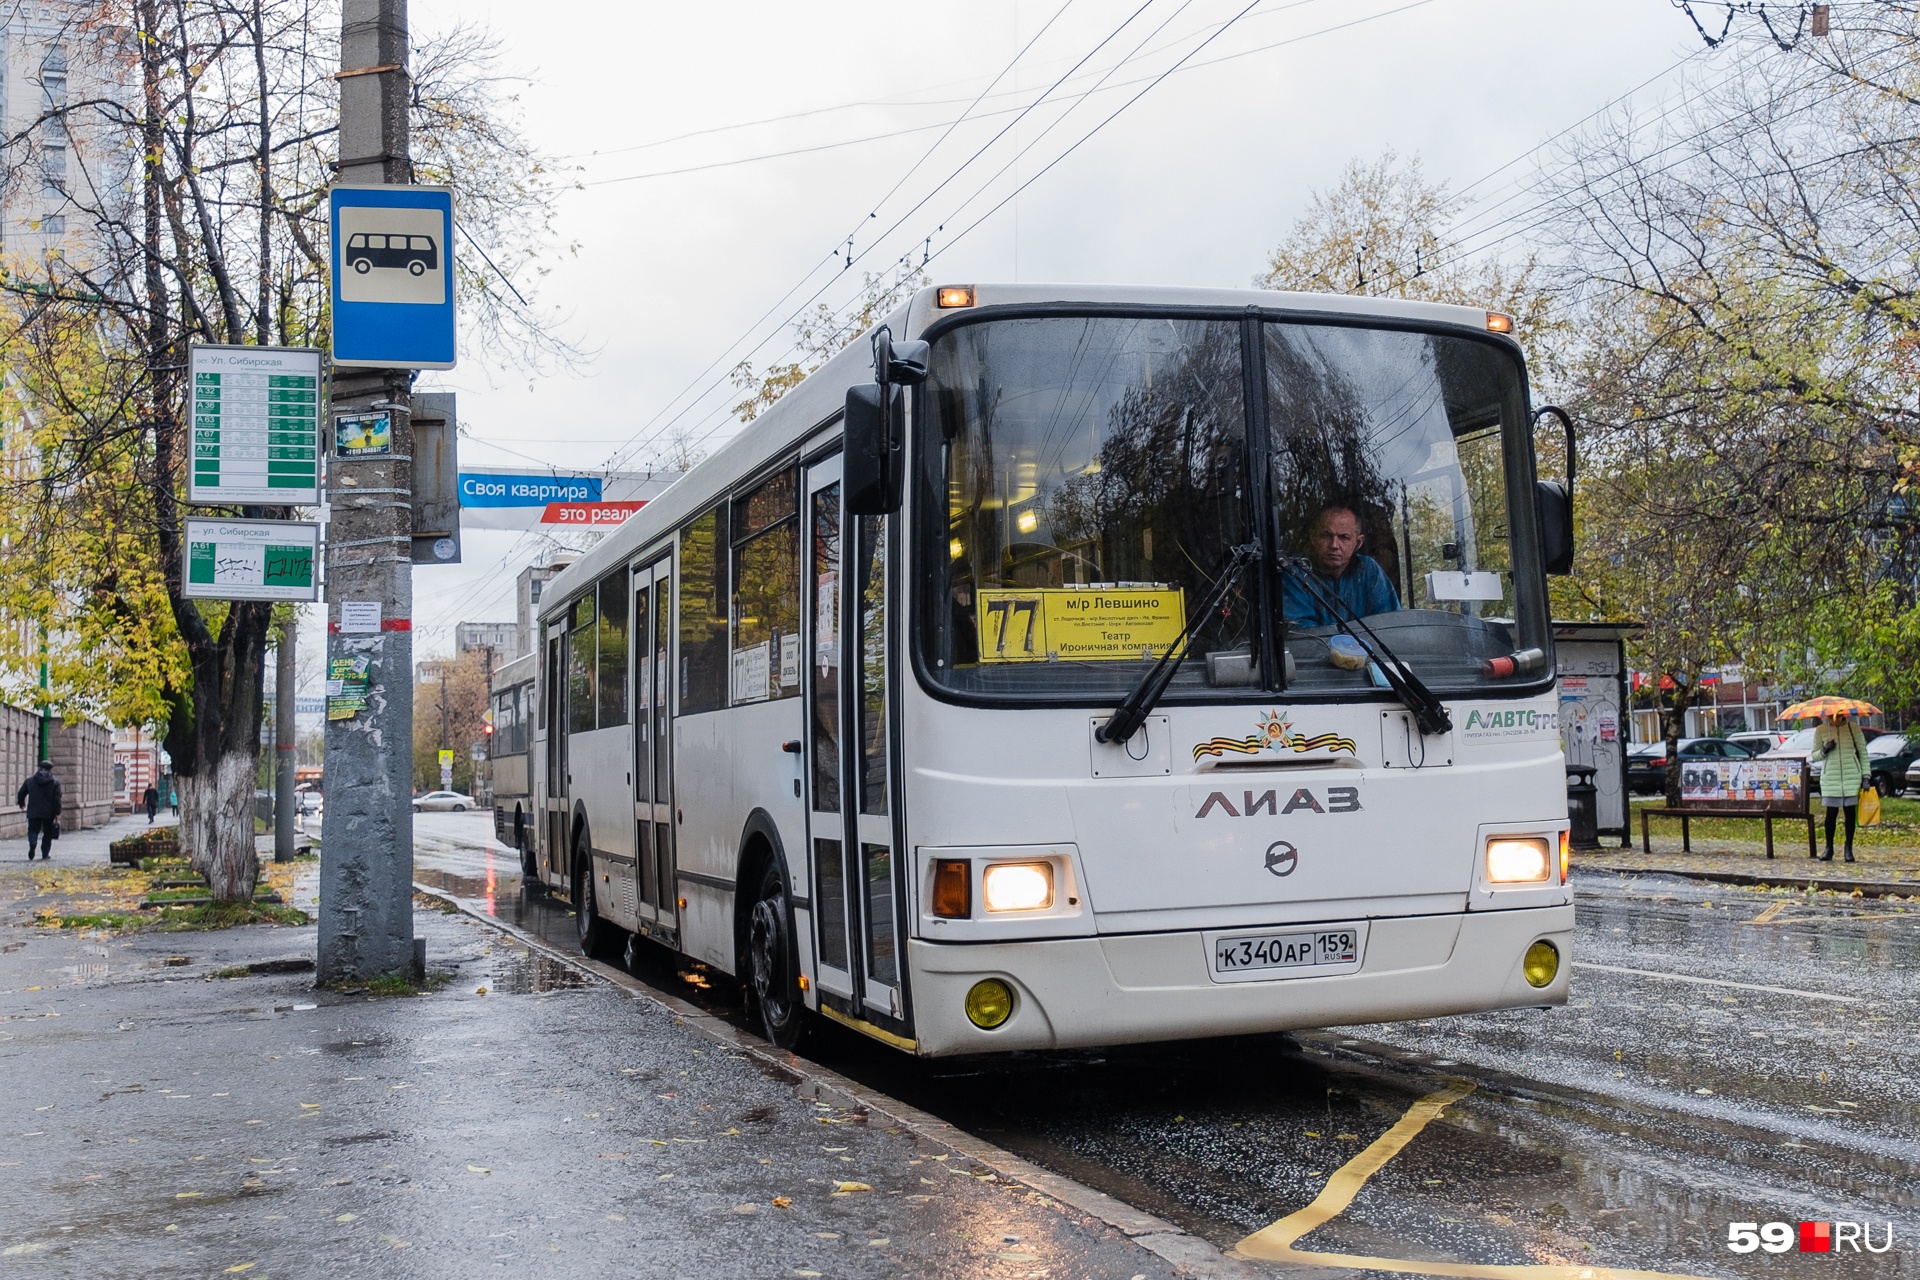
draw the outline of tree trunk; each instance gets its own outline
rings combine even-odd
[[[217,757],[200,775],[181,779],[182,821],[190,840],[188,847],[194,867],[206,877],[215,901],[251,902],[256,887],[259,869],[254,832],[254,799],[257,755],[242,748]]]
[[[1675,688],[1660,700],[1662,727],[1667,762],[1666,769],[1665,798],[1668,805],[1674,807],[1679,806],[1681,791],[1681,768],[1677,741],[1684,736],[1685,716],[1693,702],[1694,687],[1675,680]]]

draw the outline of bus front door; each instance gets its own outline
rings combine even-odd
[[[808,467],[806,521],[809,560],[807,613],[811,634],[808,658],[806,759],[816,972],[824,1009],[860,1019],[898,1036],[907,1034],[900,921],[905,889],[892,819],[895,788],[890,737],[887,551],[889,518],[848,516],[844,511],[841,459],[834,457]]]
[[[671,779],[671,728],[669,712],[671,616],[670,556],[633,573],[634,602],[632,632],[634,651],[634,805],[639,893],[638,913],[641,933],[671,943],[676,941],[678,920]]]

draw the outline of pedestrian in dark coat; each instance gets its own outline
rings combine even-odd
[[[152,825],[155,821],[160,801],[159,793],[156,787],[150,784],[144,791],[143,802],[149,825]]]
[[[28,829],[28,861],[33,860],[37,840],[42,860],[51,860],[50,845],[58,834],[58,819],[63,807],[62,785],[54,775],[51,760],[42,760],[36,773],[20,785],[16,795],[16,804],[26,810]]]

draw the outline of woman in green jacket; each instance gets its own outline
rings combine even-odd
[[[1826,843],[1825,862],[1833,859],[1836,818],[1845,811],[1845,862],[1854,862],[1853,846],[1859,796],[1868,776],[1868,763],[1865,736],[1857,724],[1846,713],[1835,713],[1817,729],[1813,749],[1813,758],[1821,762],[1820,790],[1826,811],[1825,827]]]

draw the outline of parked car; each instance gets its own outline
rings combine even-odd
[[[476,801],[469,795],[453,791],[437,790],[414,797],[411,802],[415,811],[440,811],[463,812],[477,807]]]
[[[1727,736],[1726,741],[1739,744],[1756,756],[1775,749],[1793,735],[1790,730],[1754,730],[1732,733]]]
[[[1909,773],[1920,757],[1920,733],[1893,732],[1879,735],[1869,741],[1867,750],[1871,779],[1882,797],[1898,796],[1907,788]]]
[[[1658,793],[1665,788],[1668,759],[1664,742],[1633,745],[1628,752],[1628,790],[1636,794]],[[1751,758],[1754,753],[1744,746],[1726,739],[1698,737],[1680,739],[1677,744],[1679,758],[1683,764],[1698,761],[1718,761]]]

